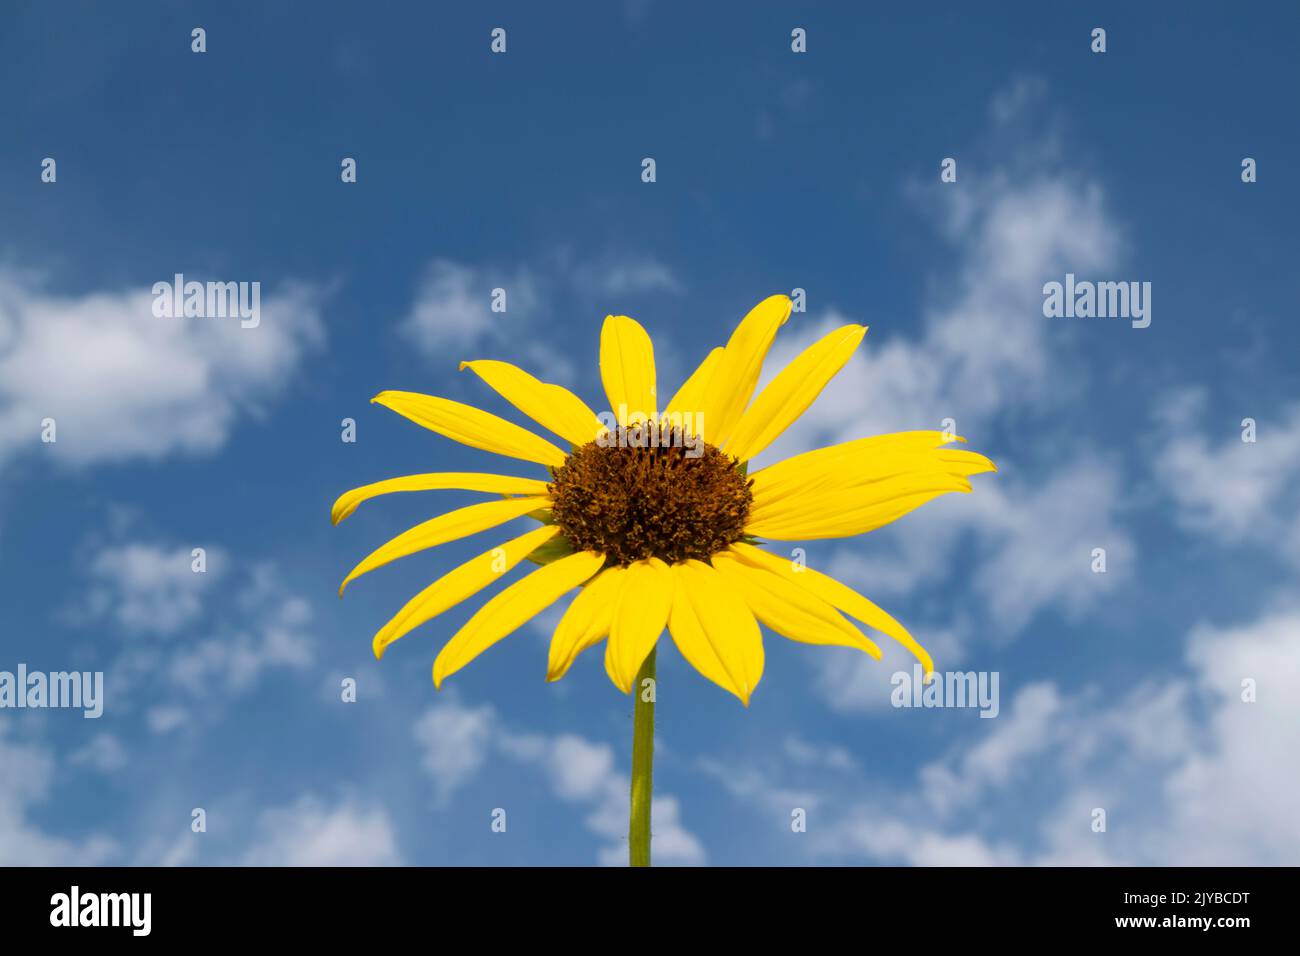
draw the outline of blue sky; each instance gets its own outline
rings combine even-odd
[[[476,496],[437,492],[374,501],[333,529],[328,506],[342,490],[384,477],[433,470],[492,470],[500,465],[367,403],[381,389],[425,391],[513,413],[456,367],[461,358],[511,359],[601,405],[595,348],[606,313],[635,315],[654,335],[662,380],[675,384],[762,297],[802,287],[808,306],[782,329],[767,374],[826,329],[853,320],[872,327],[858,355],[768,458],[878,432],[955,425],[1001,471],[861,539],[804,542],[810,564],[841,575],[908,625],[944,669],[999,673],[1000,713],[890,707],[890,676],[911,662],[890,648],[884,660],[767,637],[768,670],[748,710],[694,672],[667,642],[659,661],[656,856],[666,864],[1300,863],[1294,755],[1300,743],[1300,383],[1296,247],[1295,5],[1129,5],[864,10],[851,5],[499,4],[483,10],[328,4],[9,5],[0,19],[0,470],[1,670],[103,670],[107,687],[101,719],[66,710],[0,710],[0,863],[229,863],[598,864],[624,858],[631,707],[589,652],[558,685],[544,682],[549,615],[504,641],[434,692],[428,668],[475,603],[431,622],[373,661],[372,633],[429,580],[496,542],[486,535],[406,559],[334,593],[359,557],[408,526]],[[262,283],[262,323],[153,317],[151,286],[180,272],[193,279]],[[1066,277],[1152,283],[1152,321],[1044,318],[1042,285]],[[488,311],[492,288],[508,289],[508,312]],[[488,51],[493,27],[507,30],[507,53]],[[358,182],[340,182],[342,158],[357,159]],[[194,547],[207,549],[208,573],[190,571]],[[207,53],[191,53],[192,28],[207,30]],[[343,677],[358,681],[357,702],[339,700]],[[957,182],[939,182],[944,158],[957,159]],[[807,53],[791,52],[793,28],[807,30]],[[807,833],[791,832],[792,809],[807,811]],[[1258,181],[1242,183],[1242,158],[1257,161]],[[642,158],[655,158],[657,182],[641,182]],[[1106,53],[1089,51],[1097,26],[1107,29]],[[339,440],[345,417],[357,421],[357,442]],[[491,832],[493,809],[507,810],[507,832]]]

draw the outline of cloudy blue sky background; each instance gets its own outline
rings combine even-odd
[[[807,543],[808,562],[846,578],[908,625],[945,670],[998,671],[1002,713],[890,708],[890,675],[911,662],[767,639],[768,670],[748,710],[694,672],[668,643],[660,657],[655,849],[660,863],[1299,863],[1300,705],[1300,375],[1297,371],[1296,5],[1110,4],[865,10],[854,4],[613,4],[379,5],[214,3],[6,5],[0,19],[0,595],[0,669],[104,670],[106,713],[0,711],[0,863],[616,863],[624,860],[631,707],[589,652],[560,684],[544,683],[549,616],[499,644],[434,693],[428,668],[473,603],[407,636],[376,664],[371,635],[428,580],[497,542],[490,533],[398,562],[334,595],[339,579],[370,549],[419,520],[477,497],[438,492],[373,501],[335,530],[327,511],[342,489],[421,470],[495,470],[499,464],[366,403],[382,388],[428,391],[515,416],[479,382],[455,371],[460,358],[512,359],[604,406],[595,364],[599,324],[608,312],[637,316],[654,334],[663,386],[670,388],[763,296],[802,287],[809,307],[785,326],[768,372],[830,326],[860,320],[872,327],[858,356],[769,458],[869,433],[956,424],[1002,470],[864,539]],[[262,324],[153,318],[150,286],[174,275],[263,283]],[[1152,324],[1043,318],[1041,285],[1065,276],[1152,282]],[[509,290],[508,314],[487,310],[495,286]],[[508,53],[489,53],[489,30],[508,30]],[[958,159],[958,183],[939,183],[942,158]],[[358,183],[340,183],[342,157],[358,159]],[[208,574],[190,572],[193,547],[208,549]],[[208,53],[190,53],[192,27],[207,29]],[[808,53],[790,52],[791,28],[808,30]],[[1242,157],[1257,159],[1259,182],[1241,183]],[[1088,50],[1094,26],[1107,28],[1107,53]],[[57,159],[58,183],[40,182],[42,158]],[[58,420],[58,443],[39,441],[45,417]],[[340,441],[342,418],[357,419],[357,443]],[[808,832],[790,832],[794,807],[808,811]],[[346,676],[358,680],[358,702],[339,700]],[[640,182],[645,156],[656,158],[658,182]],[[1258,442],[1240,441],[1244,417],[1257,420]],[[206,809],[207,833],[190,832],[194,807]],[[1258,681],[1258,702],[1239,700],[1245,678]],[[507,833],[489,829],[496,807],[508,811]],[[1107,809],[1107,832],[1091,831],[1094,807]]]

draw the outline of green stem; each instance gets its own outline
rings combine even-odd
[[[649,867],[651,863],[651,814],[654,736],[654,700],[656,688],[653,682],[648,692],[643,683],[648,679],[654,682],[656,670],[656,650],[652,649],[638,672],[633,689],[634,697],[634,716],[629,843],[630,865],[634,867]]]

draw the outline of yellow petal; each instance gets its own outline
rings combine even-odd
[[[358,577],[399,558],[500,525],[550,504],[550,498],[543,496],[532,496],[471,505],[428,520],[393,538],[362,560],[345,578],[339,589],[341,597],[347,584]]]
[[[507,572],[536,549],[560,533],[556,525],[548,525],[528,532],[470,560],[439,578],[410,600],[373,638],[373,649],[376,659],[381,659],[387,646],[404,635],[481,590]]]
[[[630,693],[637,673],[665,627],[672,603],[674,583],[667,565],[661,560],[654,557],[628,565],[611,624],[610,634],[606,649],[606,669],[614,684],[625,693]]]
[[[720,346],[713,349],[684,383],[666,406],[663,416],[670,426],[683,428],[687,434],[697,435],[701,433],[702,418],[701,414],[704,396],[712,375],[723,355],[725,349]]]
[[[355,511],[359,504],[376,496],[397,492],[451,489],[513,495],[544,495],[548,493],[547,483],[537,479],[476,473],[429,473],[388,479],[358,487],[344,493],[335,502],[331,511],[331,520],[336,525]]]
[[[555,681],[564,676],[579,653],[609,635],[616,604],[626,575],[626,568],[614,566],[605,569],[589,582],[573,600],[554,631],[550,645],[547,681]]]
[[[774,572],[748,564],[736,557],[723,552],[713,556],[710,563],[734,587],[758,620],[772,630],[790,639],[811,644],[851,646],[863,651],[879,660],[882,656],[881,650],[829,604],[815,595]]]
[[[578,552],[541,567],[494,596],[455,634],[439,654],[434,663],[433,680],[438,688],[444,679],[460,669],[489,647],[547,608],[566,592],[582,584],[598,571],[604,562],[604,556],[593,551]]]
[[[985,471],[996,471],[996,467],[984,456],[960,449],[943,447],[947,442],[966,440],[937,431],[916,431],[873,436],[819,449],[791,457],[751,473],[755,509],[761,509],[773,501],[788,497],[867,484],[887,478],[913,473],[959,474],[966,477]]]
[[[551,443],[519,426],[472,406],[442,398],[412,392],[384,391],[371,400],[429,429],[466,445],[506,456],[556,467],[564,463],[566,454]]]
[[[602,328],[600,346],[600,368],[603,384],[613,412],[621,426],[633,421],[652,421],[657,414],[656,375],[652,341],[644,328],[632,318],[624,316],[607,316]]]
[[[896,620],[869,600],[848,586],[809,567],[800,566],[800,570],[796,571],[789,560],[741,542],[731,545],[730,552],[746,563],[769,570],[804,588],[836,608],[864,624],[893,638],[908,649],[922,664],[927,675],[933,670],[933,662],[930,656]]]
[[[724,450],[741,461],[748,461],[764,450],[807,409],[853,354],[867,331],[865,326],[850,324],[837,329],[823,337],[800,354],[767,385],[741,417]]]
[[[726,440],[748,404],[761,373],[763,362],[778,330],[788,319],[793,304],[786,295],[776,295],[763,300],[751,310],[735,329],[709,381],[700,404],[704,417],[704,436],[709,443],[720,447]]]
[[[461,362],[460,369],[470,369],[514,406],[539,424],[577,446],[585,445],[607,431],[593,411],[578,397],[562,386],[542,382],[530,374],[506,362],[490,360]]]
[[[786,540],[810,540],[853,536],[871,531],[890,523],[940,495],[955,491],[968,493],[971,489],[970,481],[962,476],[919,474],[828,492],[811,493],[786,498],[763,509],[754,509],[746,525],[746,533],[758,537]]]
[[[747,706],[752,692],[761,678],[764,664],[764,654],[758,625],[749,609],[712,567],[694,559],[671,566],[676,585],[668,624],[673,640],[682,654],[702,675],[735,695]]]

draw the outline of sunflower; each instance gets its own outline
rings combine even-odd
[[[607,316],[600,337],[600,373],[612,412],[598,416],[576,395],[505,362],[485,360],[461,362],[512,405],[569,444],[569,451],[509,421],[460,402],[413,392],[385,391],[371,399],[420,425],[472,447],[544,466],[550,479],[475,473],[432,473],[389,479],[347,491],[332,506],[335,525],[370,498],[393,492],[450,489],[497,494],[503,499],[470,505],[423,522],[382,545],[353,568],[340,586],[399,558],[528,516],[541,525],[484,553],[437,579],[407,603],[373,638],[377,659],[393,641],[482,590],[526,558],[542,565],[489,599],[446,644],[433,665],[435,686],[572,590],[580,589],[557,625],[550,646],[548,681],[563,677],[579,653],[606,638],[605,669],[618,689],[630,694],[636,673],[666,627],[680,652],[701,674],[747,703],[763,674],[764,656],[759,624],[794,641],[855,647],[879,659],[882,651],[850,619],[899,641],[931,672],[932,658],[894,618],[842,582],[759,546],[759,539],[802,541],[858,535],[886,525],[942,493],[971,490],[970,475],[997,470],[989,458],[947,445],[962,438],[938,431],[915,431],[868,437],[800,454],[748,474],[747,465],[802,414],[852,355],[868,329],[855,323],[835,329],[804,350],[751,401],[767,352],[792,311],[790,298],[778,294],[762,301],[745,316],[725,346],[714,349],[659,412],[652,340],[640,324],[627,316]]]
[[[475,473],[433,473],[389,479],[347,491],[332,506],[336,525],[369,498],[393,492],[456,489],[501,496],[433,517],[385,543],[357,564],[340,586],[399,558],[529,516],[540,525],[485,552],[435,580],[405,605],[373,638],[377,658],[395,640],[488,586],[526,559],[539,566],[486,601],[443,647],[432,668],[435,686],[572,590],[578,590],[552,634],[547,679],[561,679],[581,652],[605,639],[605,670],[624,694],[654,672],[655,647],[665,627],[681,653],[701,674],[747,704],[765,669],[760,625],[797,642],[855,647],[879,660],[882,651],[857,624],[901,642],[931,673],[932,658],[895,619],[852,588],[797,561],[759,546],[762,541],[801,541],[859,535],[889,523],[941,494],[971,491],[970,475],[997,470],[985,456],[947,446],[961,438],[938,431],[915,431],[864,438],[800,454],[750,473],[747,466],[805,411],[853,354],[868,329],[855,323],[837,328],[808,347],[754,396],[766,354],[791,312],[790,298],[778,294],[759,303],[741,321],[724,347],[714,348],[667,403],[660,403],[652,341],[642,325],[625,315],[605,318],[598,362],[610,410],[599,415],[573,393],[504,362],[482,359],[461,364],[569,448],[473,406],[424,394],[388,390],[371,399],[424,427],[469,446],[543,466],[547,478]],[[636,855],[637,747],[634,743],[634,863]],[[643,774],[648,859],[648,763]]]

